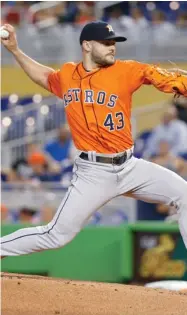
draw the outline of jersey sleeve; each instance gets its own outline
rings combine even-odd
[[[187,76],[183,75],[179,73],[173,73],[154,65],[147,65],[144,70],[144,83],[142,84],[151,84],[157,88],[159,90],[166,93],[172,93],[180,95],[187,97]]]
[[[62,88],[60,78],[60,70],[56,70],[58,71],[55,71],[49,74],[48,79],[48,88],[51,92],[52,93],[59,97],[60,98],[62,98]]]
[[[123,81],[128,87],[131,93],[133,93],[138,89],[144,84],[150,84],[152,83],[148,80],[146,78],[144,74],[145,71],[149,65],[133,60],[123,60],[125,61],[120,60],[119,64],[120,68],[119,69],[119,73],[121,70],[124,76],[123,79]]]

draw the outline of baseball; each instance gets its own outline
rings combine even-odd
[[[9,32],[2,27],[0,29],[0,37],[4,39],[7,39],[9,36]]]

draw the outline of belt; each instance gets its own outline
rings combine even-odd
[[[108,157],[100,156],[96,155],[96,162],[103,163],[111,164],[115,165],[119,165],[123,164],[126,160],[131,158],[133,154],[131,151],[129,158],[126,151],[125,153],[124,151],[124,154],[120,156],[112,157]],[[88,155],[88,153],[82,152],[79,156],[80,158],[85,160],[89,160]]]

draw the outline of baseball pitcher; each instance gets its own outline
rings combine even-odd
[[[1,253],[2,257],[22,255],[44,250],[62,247],[71,241],[80,231],[90,216],[100,207],[116,196],[127,196],[153,203],[160,203],[173,206],[178,210],[180,232],[187,248],[187,182],[173,172],[155,164],[133,156],[133,143],[130,120],[131,116],[132,94],[144,84],[152,85],[159,90],[165,93],[187,96],[187,77],[179,72],[170,72],[153,65],[146,64],[131,60],[115,60],[116,42],[124,42],[126,38],[115,34],[111,26],[103,22],[93,22],[86,25],[83,29],[80,36],[80,44],[82,51],[82,62],[78,63],[71,62],[63,64],[61,68],[57,71],[36,62],[23,53],[18,46],[14,29],[11,25],[5,24],[5,28],[10,34],[8,39],[1,39],[2,43],[12,54],[29,77],[36,83],[64,100],[64,105],[74,144],[78,150],[78,154],[75,159],[72,182],[53,219],[46,225],[22,229],[1,238]]]

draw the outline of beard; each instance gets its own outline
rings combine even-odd
[[[102,57],[96,54],[93,54],[92,52],[92,61],[100,66],[109,66],[114,64],[115,60],[115,59],[113,56],[112,58],[110,54],[109,54],[105,56]]]

